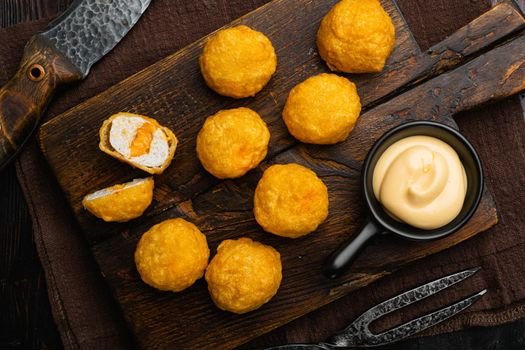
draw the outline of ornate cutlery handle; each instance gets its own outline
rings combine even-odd
[[[27,44],[24,51],[24,55],[17,72],[13,78],[6,83],[0,90],[0,170],[4,168],[15,156],[34,131],[57,86],[69,82],[81,79],[81,73],[62,56],[51,49],[42,38],[35,36]]]

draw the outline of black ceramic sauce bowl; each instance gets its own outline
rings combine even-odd
[[[363,165],[362,172],[362,186],[364,199],[370,213],[370,217],[357,235],[353,236],[351,240],[344,243],[328,257],[323,266],[323,272],[327,278],[335,278],[343,274],[367,242],[375,236],[382,233],[392,233],[409,240],[426,241],[441,238],[457,231],[471,218],[478,206],[483,193],[483,172],[480,159],[473,147],[463,135],[456,130],[446,125],[440,123],[427,121],[414,121],[403,124],[392,129],[379,138],[370,150]],[[447,143],[456,151],[465,169],[467,180],[467,191],[462,209],[456,218],[445,226],[431,230],[420,229],[395,220],[384,210],[381,204],[375,197],[372,184],[374,169],[380,157],[385,150],[394,143],[404,138],[418,135],[435,137]]]

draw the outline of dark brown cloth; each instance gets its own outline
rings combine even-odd
[[[461,129],[477,148],[483,160],[488,187],[494,195],[498,207],[500,223],[494,228],[442,253],[435,255],[301,318],[250,343],[247,347],[294,342],[321,341],[339,330],[368,308],[407,289],[452,272],[474,266],[482,266],[483,270],[466,283],[454,288],[380,322],[377,327],[382,329],[453,301],[486,287],[490,292],[466,312],[430,330],[426,334],[447,332],[474,325],[489,326],[517,319],[525,315],[525,214],[525,123],[520,98],[514,97],[502,102],[457,116]],[[31,211],[36,245],[45,271],[53,313],[66,348],[101,349],[129,348],[133,343],[116,304],[111,297],[63,196],[39,151],[36,142],[31,142],[22,154],[17,165],[18,175]],[[194,1],[154,0],[143,18],[117,48],[95,66],[87,79],[58,94],[45,117],[51,118],[215,29],[261,5],[268,0],[208,0]],[[489,8],[489,1],[479,0],[462,1],[446,0],[428,2],[424,0],[399,0],[399,5],[423,50],[439,41]],[[23,46],[29,37],[44,27],[46,20],[19,25],[0,31],[0,85],[14,73],[21,57]]]

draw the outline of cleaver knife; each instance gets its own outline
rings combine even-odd
[[[65,12],[50,23],[44,31],[33,36],[26,45],[21,63],[15,76],[0,89],[0,171],[11,161],[12,161],[36,128],[43,113],[58,86],[85,78],[94,64],[115,47],[135,24],[146,10],[152,0],[75,0]]]

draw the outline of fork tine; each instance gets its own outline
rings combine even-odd
[[[374,342],[374,345],[381,345],[395,341],[398,341],[435,325],[453,316],[469,307],[483,296],[488,291],[485,289],[469,297],[455,303],[451,305],[438,310],[405,323],[397,327],[377,335],[376,336],[377,343]]]
[[[359,317],[356,322],[363,316],[369,320],[374,320],[387,314],[416,302],[417,302],[437,293],[458,283],[471,276],[481,269],[477,267],[458,272],[435,280],[420,286],[398,295],[379,304],[368,310]]]
[[[356,346],[370,344],[375,344],[379,336],[374,334],[369,330],[369,325],[374,321],[392,312],[424,299],[456,284],[468,278],[480,270],[480,266],[455,273],[435,280],[398,295],[375,306],[366,311],[352,322],[345,330],[335,335],[330,339],[332,343],[338,346]],[[418,332],[415,329],[412,334]]]

